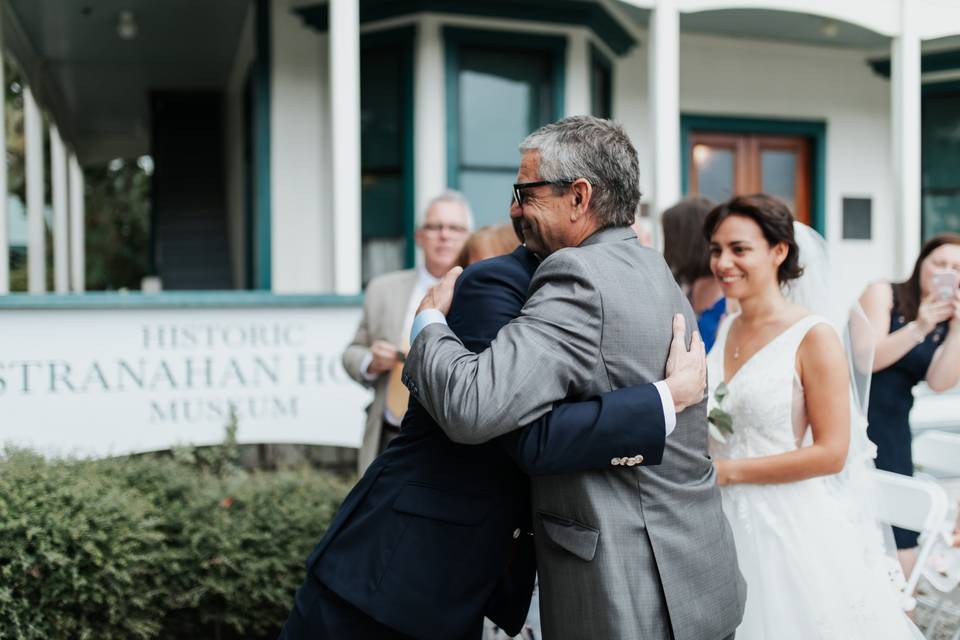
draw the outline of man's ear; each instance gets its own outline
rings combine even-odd
[[[592,187],[588,181],[581,178],[573,182],[570,188],[573,199],[573,203],[577,217],[585,213],[589,207],[592,194]]]

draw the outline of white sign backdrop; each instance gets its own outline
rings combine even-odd
[[[46,453],[107,455],[160,449],[183,443],[206,444],[222,441],[231,406],[237,412],[240,442],[284,442],[360,446],[364,410],[371,394],[345,375],[340,357],[359,323],[360,309],[316,308],[6,310],[0,313],[0,442],[30,446]]]

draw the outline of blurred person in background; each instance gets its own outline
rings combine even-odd
[[[870,394],[868,436],[877,446],[876,467],[904,475],[913,475],[911,436],[909,414],[914,402],[912,389],[923,380],[935,393],[948,390],[960,381],[960,248],[960,234],[941,234],[924,243],[909,280],[897,283],[879,282],[869,285],[860,298],[860,303],[876,334],[877,339]],[[904,574],[910,575],[916,560],[917,533],[894,527],[894,534]]]
[[[472,212],[463,194],[450,190],[437,195],[428,205],[421,225],[416,232],[414,240],[423,253],[423,263],[416,268],[385,274],[370,281],[365,292],[363,315],[354,338],[343,354],[342,360],[345,370],[357,382],[374,390],[374,400],[368,408],[364,435],[358,458],[358,470],[361,474],[398,433],[400,424],[407,407],[409,393],[400,380],[403,362],[409,346],[409,335],[415,310],[426,291],[456,263],[472,226]]]
[[[631,226],[637,236],[637,238],[641,245],[647,247],[654,247],[653,230],[650,219],[637,214],[634,222]]]
[[[464,268],[472,264],[489,258],[507,254],[516,249],[520,242],[513,226],[509,222],[497,225],[491,225],[480,228],[469,236],[458,259],[457,264]]]
[[[714,205],[709,199],[701,196],[691,196],[664,211],[662,218],[664,241],[664,257],[679,285],[686,295],[697,317],[698,327],[708,352],[712,347],[720,322],[727,310],[723,290],[710,268],[710,250],[703,232],[704,221]]]

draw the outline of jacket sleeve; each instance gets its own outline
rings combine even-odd
[[[468,350],[449,327],[436,323],[424,327],[412,346],[405,365],[404,383],[454,442],[469,444],[482,443],[529,423],[548,412],[554,403],[564,399],[575,389],[587,388],[589,376],[595,375],[599,356],[602,321],[600,295],[586,266],[576,259],[573,249],[565,249],[552,254],[538,269],[530,286],[530,295],[519,316],[501,329],[487,350],[477,354]]]
[[[558,404],[548,413],[522,428],[499,437],[498,442],[527,475],[563,474],[591,470],[610,469],[612,459],[641,455],[645,466],[661,464],[665,442],[665,421],[660,395],[652,383],[608,392],[586,401]]]
[[[352,379],[365,386],[371,386],[373,381],[366,380],[361,369],[361,364],[369,353],[372,342],[369,329],[369,319],[372,315],[372,301],[376,296],[376,291],[373,284],[370,285],[364,298],[363,314],[354,337],[343,353],[342,358],[343,367]]]

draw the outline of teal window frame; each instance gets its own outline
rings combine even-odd
[[[416,26],[406,26],[393,29],[361,34],[361,57],[363,48],[375,48],[387,46],[398,46],[402,48],[403,103],[402,107],[404,135],[402,157],[402,180],[403,196],[402,209],[405,246],[404,251],[404,263],[406,268],[412,268],[415,264],[415,243],[414,239],[416,222],[415,207],[415,162],[414,147],[415,133],[414,98],[415,82],[414,49],[416,34]]]
[[[823,121],[776,119],[704,115],[700,114],[682,114],[680,125],[681,186],[684,194],[688,194],[689,188],[688,172],[689,168],[690,135],[694,132],[703,132],[737,134],[797,135],[809,138],[812,143],[810,156],[812,181],[811,190],[811,220],[813,228],[826,237],[825,213],[826,191],[826,152],[827,124]]]
[[[253,192],[254,196],[253,211],[254,222],[253,241],[254,253],[252,261],[255,266],[254,288],[261,290],[272,290],[272,247],[271,140],[271,89],[272,85],[271,70],[272,63],[271,20],[271,0],[257,0],[255,11],[256,26],[255,39],[256,55],[254,65],[254,102],[253,125],[254,183]]]
[[[622,18],[612,13],[606,3],[577,0],[473,0],[467,2],[462,0],[364,0],[359,7],[360,25],[427,12],[454,15],[481,17],[572,26],[580,28],[586,27],[613,52],[620,57],[626,54],[639,43],[630,30],[622,24]],[[328,2],[317,2],[296,6],[292,11],[300,16],[305,23],[321,32],[329,30]]]
[[[454,27],[443,27],[445,63],[446,124],[447,147],[447,183],[450,188],[460,189],[459,91],[458,87],[459,55],[462,46],[473,46],[530,50],[550,54],[553,71],[553,97],[552,106],[555,120],[564,117],[565,76],[566,72],[565,59],[567,44],[567,36],[535,35],[521,32]]]
[[[603,53],[595,44],[590,43],[590,88],[591,114],[595,116],[611,119],[614,117],[614,65],[610,58]],[[609,113],[597,113],[602,110],[602,106],[595,104],[594,100],[596,93],[596,83],[597,79],[595,71],[595,67],[600,67],[607,74],[608,80],[605,99],[608,103],[609,107]]]
[[[98,309],[181,309],[204,308],[261,308],[360,307],[363,303],[363,295],[317,295],[275,294],[269,291],[243,290],[227,291],[200,291],[166,292],[151,294],[136,292],[123,293],[98,291],[79,294],[52,294],[40,295],[21,293],[0,296],[0,309],[13,311],[20,310],[75,310]]]

